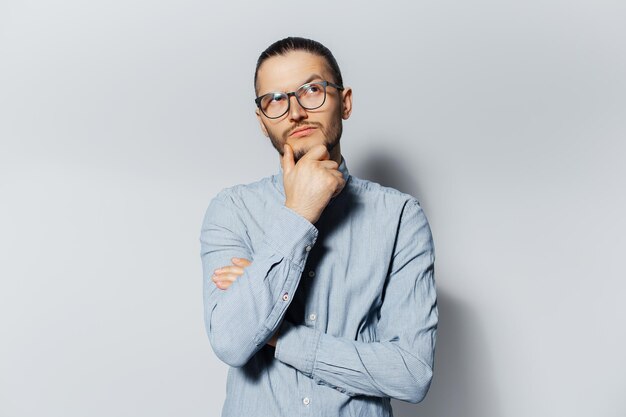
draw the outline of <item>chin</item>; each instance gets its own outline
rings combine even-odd
[[[290,143],[289,143],[294,151],[294,155],[300,153],[303,155],[315,146],[322,144],[328,148],[325,141],[325,138],[317,138],[310,136],[309,137],[297,138]]]

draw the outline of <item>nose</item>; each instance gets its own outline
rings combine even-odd
[[[295,121],[299,121],[308,117],[306,110],[300,104],[297,100],[295,96],[289,97],[290,103],[289,113],[288,115],[290,120]]]

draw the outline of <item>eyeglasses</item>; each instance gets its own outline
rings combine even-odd
[[[307,110],[311,110],[319,108],[325,103],[326,97],[326,87],[331,86],[341,91],[344,87],[327,81],[317,81],[302,85],[295,91],[287,93],[283,92],[273,92],[265,94],[256,98],[255,103],[265,116],[271,119],[275,119],[281,117],[289,111],[290,107],[290,96],[295,96],[300,106]]]

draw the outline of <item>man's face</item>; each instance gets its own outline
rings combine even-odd
[[[256,114],[263,132],[268,137],[279,154],[283,156],[283,144],[288,143],[294,151],[294,158],[296,162],[312,147],[318,144],[324,144],[328,150],[333,160],[340,161],[340,150],[338,145],[342,132],[342,119],[347,119],[351,112],[352,101],[351,88],[345,88],[342,92],[331,86],[327,86],[326,90],[327,94],[325,103],[319,108],[312,110],[307,110],[300,106],[295,97],[289,97],[290,103],[289,111],[278,119],[268,119],[257,107]],[[263,63],[259,69],[257,77],[257,91],[259,96],[272,92],[289,92],[294,91],[304,84],[314,81],[323,81],[336,82],[326,62],[325,58],[305,51],[291,51],[286,54],[269,58]]]

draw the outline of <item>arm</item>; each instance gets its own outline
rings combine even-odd
[[[245,268],[252,264],[250,260],[243,258],[231,257],[232,264],[217,269],[211,279],[217,287],[223,290],[227,290],[237,278],[243,274]],[[275,348],[278,334],[278,330],[267,343],[267,344]]]
[[[205,214],[200,238],[203,273],[203,294],[205,327],[214,351],[221,360],[233,367],[243,366],[270,338],[280,324],[299,282],[310,248],[314,245],[318,231],[311,223],[287,207],[281,206],[275,217],[268,219],[262,243],[252,255],[250,245],[246,243],[247,232],[245,226],[237,214],[237,206],[220,195],[212,200]],[[255,259],[245,270],[226,292],[216,287],[211,279],[214,270],[229,263],[232,257]]]
[[[438,315],[434,278],[434,251],[430,228],[424,215],[416,200],[411,200],[405,205],[396,241],[394,253],[386,285],[384,298],[377,327],[377,341],[369,343],[329,335],[302,325],[294,325],[286,321],[282,323],[274,357],[293,367],[322,384],[328,385],[348,395],[364,395],[393,398],[416,403],[424,398],[431,382]]]

